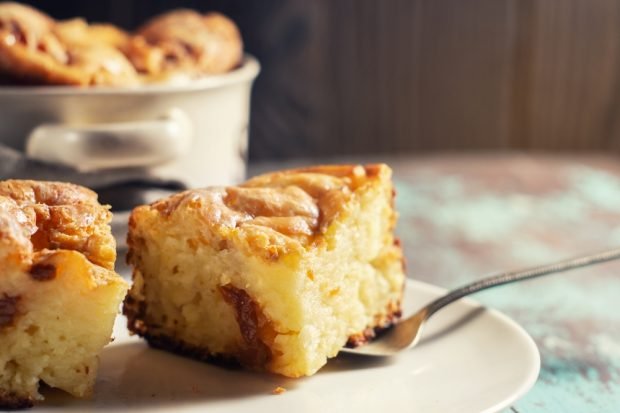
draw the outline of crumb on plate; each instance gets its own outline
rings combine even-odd
[[[286,392],[286,389],[280,386],[277,386],[272,390],[272,394],[277,395],[284,394],[282,393]]]

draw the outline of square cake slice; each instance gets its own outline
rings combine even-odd
[[[28,407],[42,398],[38,391],[40,382],[63,390],[77,397],[87,396],[92,392],[97,372],[99,352],[110,340],[114,320],[128,287],[127,283],[113,271],[116,255],[115,244],[109,225],[111,215],[108,209],[100,205],[94,192],[72,184],[12,180],[0,182],[0,409]]]
[[[376,331],[387,327],[398,318],[405,279],[402,252],[393,234],[396,217],[393,205],[394,192],[389,168],[385,165],[322,166],[271,173],[256,177],[239,186],[190,190],[134,210],[130,218],[128,263],[133,266],[133,285],[123,306],[130,330],[146,338],[151,345],[205,360],[235,361],[248,368],[294,377],[314,374],[346,344],[357,345],[372,337]]]

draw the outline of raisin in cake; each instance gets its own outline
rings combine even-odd
[[[359,344],[372,337],[375,331],[389,326],[399,315],[405,277],[401,250],[393,235],[395,220],[391,171],[386,165],[324,166],[271,173],[254,178],[237,187],[217,187],[187,191],[133,211],[129,223],[129,262],[133,267],[134,283],[125,301],[124,312],[128,317],[130,330],[146,338],[151,345],[206,360],[233,360],[248,368],[273,372],[292,377],[314,374],[346,344]]]
[[[79,397],[88,396],[92,391],[98,367],[98,356],[101,350],[110,340],[114,319],[128,286],[113,270],[116,256],[115,245],[109,226],[111,213],[97,202],[96,194],[84,188],[70,184],[12,180],[0,182],[0,408],[28,407],[42,398],[38,391],[39,383],[43,382]]]

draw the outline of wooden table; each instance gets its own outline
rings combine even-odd
[[[449,289],[490,273],[544,263],[596,250],[620,246],[620,159],[608,156],[561,157],[487,154],[375,159],[386,161],[393,167],[400,218],[397,231],[403,242],[408,262],[408,276]],[[506,412],[620,412],[620,263],[608,263],[589,268],[547,277],[480,293],[474,299],[507,314],[524,327],[535,340],[541,353],[542,367],[538,381],[530,392]],[[250,172],[255,173],[270,169],[309,163],[309,161],[253,165]],[[361,161],[354,158],[333,161]]]

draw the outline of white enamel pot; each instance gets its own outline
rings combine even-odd
[[[27,87],[0,87],[0,143],[27,153],[32,158],[71,166],[80,171],[102,171],[121,168],[143,168],[151,175],[162,179],[179,181],[190,187],[203,187],[209,185],[225,185],[239,182],[245,176],[250,97],[252,84],[260,69],[258,61],[247,55],[241,67],[227,74],[207,77],[180,85],[151,85],[129,88]]]

